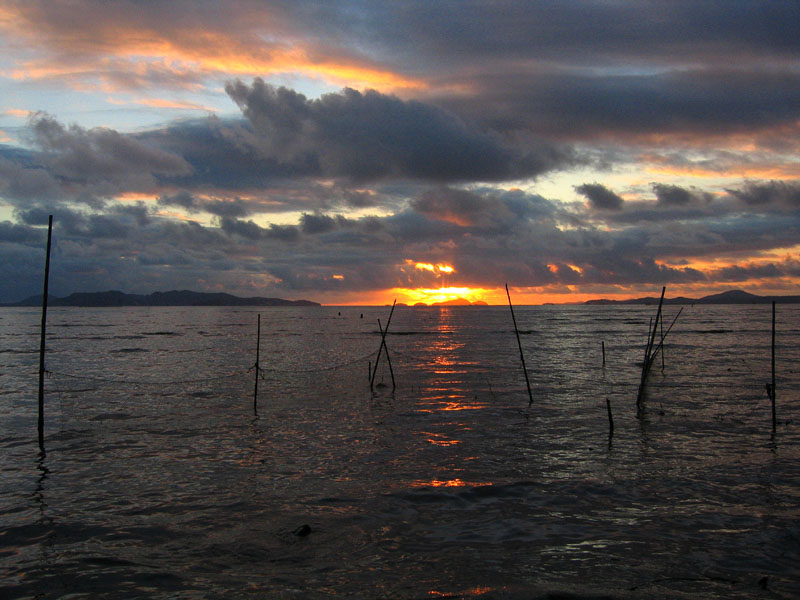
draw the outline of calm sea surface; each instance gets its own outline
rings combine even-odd
[[[635,403],[649,321],[656,307],[520,307],[515,309],[534,397],[530,407],[509,310],[502,307],[396,308],[386,339],[397,389],[382,357],[371,392],[368,371],[380,344],[377,318],[385,325],[390,308],[197,308],[49,309],[44,458],[36,444],[39,310],[0,308],[0,598],[596,598],[800,598],[800,305],[777,306],[777,431],[773,437],[766,383],[770,380],[771,306],[695,306],[684,309],[650,375],[642,418],[636,418]],[[257,313],[262,314],[257,416],[253,404]],[[611,402],[615,428],[610,437],[605,399]],[[667,325],[678,309],[665,307]]]

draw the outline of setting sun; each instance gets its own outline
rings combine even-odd
[[[455,302],[463,299],[464,304],[479,302],[485,302],[484,298],[490,291],[482,288],[456,287],[442,287],[437,289],[427,288],[419,288],[415,289],[399,288],[393,291],[397,296],[399,301],[409,304],[415,304],[420,303],[429,304],[449,302]]]

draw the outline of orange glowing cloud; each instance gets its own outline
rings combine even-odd
[[[200,25],[182,20],[153,21],[149,16],[138,11],[127,12],[125,8],[103,7],[87,18],[82,18],[79,26],[73,22],[76,16],[23,4],[4,8],[0,16],[0,28],[9,39],[24,37],[31,47],[46,48],[52,52],[46,59],[31,60],[7,74],[16,79],[60,78],[78,81],[101,79],[111,88],[123,89],[125,78],[108,78],[108,65],[119,71],[139,73],[155,65],[163,76],[172,71],[178,80],[190,71],[196,77],[219,76],[262,76],[298,74],[340,85],[362,88],[389,89],[422,89],[428,86],[423,80],[405,76],[383,67],[368,58],[346,55],[335,48],[314,48],[314,43],[280,26],[278,17],[270,14],[268,7],[234,18],[236,27],[225,28],[225,21],[220,22],[218,31],[210,30],[207,24]]]
[[[189,110],[196,110],[210,112],[215,112],[214,108],[209,107],[194,103],[162,99],[140,99],[134,101],[138,104],[158,108],[163,108]]]
[[[416,262],[414,266],[416,270],[422,270],[440,274],[451,274],[455,272],[455,268],[450,265],[444,264],[436,264]],[[406,261],[407,265],[413,263],[413,261]]]

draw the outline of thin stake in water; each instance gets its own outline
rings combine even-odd
[[[776,302],[772,301],[772,330],[771,353],[771,382],[770,393],[772,413],[772,429],[774,434],[776,430],[776,389],[775,366],[775,348]]]
[[[260,366],[259,362],[260,348],[260,314],[258,314],[257,323],[257,329],[256,360],[254,368],[255,368],[254,396],[253,403],[254,415],[258,416],[257,415],[258,380],[260,375]]]
[[[637,417],[641,412],[642,408],[642,404],[646,381],[654,357],[656,353],[653,349],[655,343],[655,339],[661,315],[666,286],[663,286],[656,316],[655,322],[651,322],[648,338],[648,342],[646,347],[639,387],[637,395],[636,405],[637,409]]]
[[[392,382],[392,390],[394,391],[396,387],[394,375],[388,348],[385,343],[385,336],[388,329],[388,322],[387,325],[387,329],[383,330],[380,319],[378,319],[378,324],[382,337],[382,346],[384,349],[387,362],[389,369]]]
[[[523,370],[525,377],[527,389],[529,397],[529,408],[532,404],[533,400],[523,352],[522,346],[513,308],[507,283],[506,282],[505,287],[507,294],[509,305],[511,311],[512,319],[520,353],[520,356]]]
[[[44,389],[46,322],[48,299],[49,275],[52,232],[53,216],[49,214],[48,225],[48,233],[46,251],[46,257],[43,288],[40,345],[39,377],[38,398],[38,440],[40,451],[44,455]]]

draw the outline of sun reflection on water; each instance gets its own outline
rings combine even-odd
[[[450,592],[444,592],[437,590],[429,590],[427,595],[437,598],[456,598],[475,597],[483,595],[487,593],[495,591],[495,587],[477,586],[469,589],[459,591],[455,594]]]
[[[414,487],[432,487],[436,488],[449,487],[459,488],[466,487],[475,487],[492,486],[494,482],[475,482],[465,481],[459,478],[449,479],[439,479],[435,478],[431,480],[418,480],[412,483]]]

